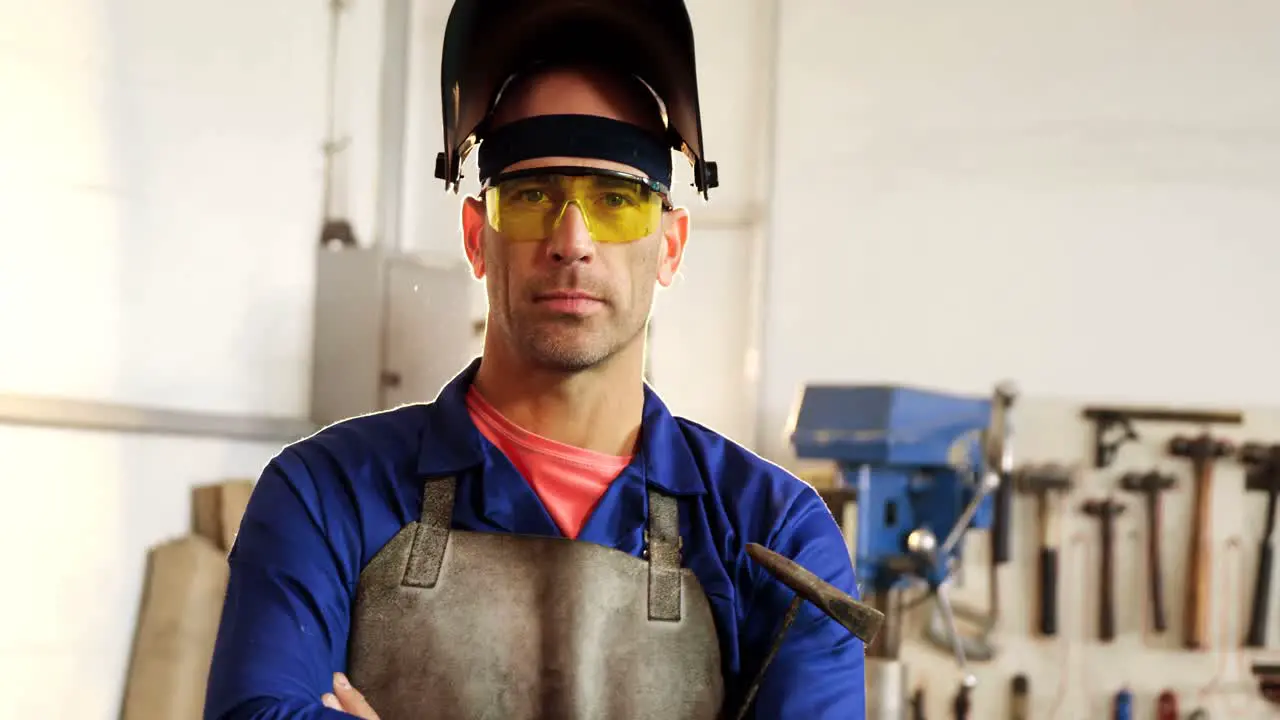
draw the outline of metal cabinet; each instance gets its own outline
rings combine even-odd
[[[428,401],[474,357],[476,324],[471,302],[473,279],[465,262],[426,254],[390,253],[378,248],[347,247],[319,250],[317,260],[312,387],[312,421],[322,425],[408,403]]]

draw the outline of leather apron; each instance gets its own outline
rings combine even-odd
[[[708,600],[692,571],[682,568],[677,499],[651,489],[644,558],[592,543],[559,538],[450,530],[456,482],[454,477],[426,481],[420,521],[406,526],[361,571],[353,610],[348,675],[383,720],[560,720],[615,719],[710,720],[719,716],[724,694],[717,632]]]

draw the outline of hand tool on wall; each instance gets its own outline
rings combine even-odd
[[[1179,720],[1177,697],[1171,690],[1165,690],[1159,694],[1157,699],[1156,720]]]
[[[1195,437],[1177,436],[1170,440],[1168,450],[1171,455],[1190,460],[1194,469],[1193,513],[1187,573],[1186,597],[1184,608],[1184,646],[1189,649],[1202,649],[1206,646],[1209,623],[1211,546],[1210,542],[1212,473],[1214,463],[1232,452],[1231,443],[1205,433]]]
[[[1099,639],[1107,643],[1114,639],[1116,632],[1114,590],[1114,519],[1125,511],[1125,507],[1108,496],[1102,499],[1086,501],[1082,508],[1084,512],[1097,518],[1100,524],[1101,537],[1100,554],[1099,615]]]
[[[1268,609],[1270,602],[1270,585],[1272,580],[1277,497],[1280,492],[1280,444],[1245,443],[1240,450],[1239,459],[1247,467],[1246,490],[1267,493],[1265,525],[1260,544],[1249,625],[1244,646],[1257,648],[1264,647],[1266,642]]]
[[[1152,609],[1153,628],[1158,633],[1162,633],[1167,629],[1161,567],[1160,541],[1162,528],[1162,512],[1161,493],[1172,489],[1176,482],[1174,477],[1154,470],[1146,473],[1127,473],[1120,478],[1120,487],[1126,491],[1138,493],[1144,497],[1147,515],[1147,556],[1150,601]]]
[[[1273,664],[1261,662],[1254,662],[1251,667],[1251,672],[1259,682],[1259,691],[1263,698],[1271,703],[1280,705],[1280,666]]]
[[[1131,691],[1127,689],[1122,689],[1115,694],[1113,701],[1113,720],[1132,720],[1133,702],[1133,695]]]
[[[998,475],[1000,481],[993,497],[993,516],[990,532],[992,572],[992,588],[996,586],[995,569],[1011,561],[1012,512],[1013,483],[1009,481],[1013,470],[1012,448],[1010,440],[1012,433],[1010,418],[1012,408],[1017,396],[1017,389],[1010,383],[1004,383],[996,388],[991,423],[983,436],[982,448],[984,465],[989,471]],[[998,599],[993,594],[992,603]],[[998,615],[993,604],[993,614]]]
[[[1010,720],[1030,720],[1030,710],[1029,681],[1026,675],[1018,674],[1012,678],[1011,687]]]
[[[1243,421],[1243,414],[1237,411],[1184,410],[1117,406],[1088,406],[1081,412],[1085,418],[1094,424],[1094,465],[1096,469],[1105,469],[1113,462],[1119,449],[1127,442],[1132,442],[1140,439],[1133,422],[1170,422],[1200,425],[1227,424],[1240,425]]]
[[[925,692],[923,687],[919,687],[913,692],[910,704],[911,716],[910,720],[926,720],[925,705]]]
[[[963,682],[959,687],[953,701],[953,714],[954,720],[969,720],[972,702],[972,684],[968,682]]]
[[[1063,465],[1049,463],[1024,466],[1015,471],[1014,481],[1019,491],[1035,496],[1037,506],[1038,524],[1040,530],[1039,551],[1037,566],[1037,584],[1039,596],[1038,629],[1043,636],[1055,636],[1057,631],[1057,582],[1059,571],[1059,551],[1060,541],[1058,496],[1071,490],[1073,469]]]

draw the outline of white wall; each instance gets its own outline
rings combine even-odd
[[[0,254],[0,393],[28,393],[201,411],[290,416],[305,413],[309,370],[313,253],[320,216],[327,24],[324,2],[176,3],[159,0],[49,0],[36,3],[0,1],[0,215],[5,221]],[[271,444],[0,427],[0,478],[4,491],[0,538],[6,559],[6,590],[1,601],[0,664],[6,717],[109,718],[117,714],[148,546],[187,530],[189,487],[236,477],[254,477],[277,448]],[[376,83],[372,103],[357,92],[347,102],[376,113]],[[370,202],[351,201],[366,227]]]
[[[1211,4],[1186,0],[1144,4],[1101,2],[832,3],[819,0],[786,0],[782,16],[776,187],[769,258],[760,437],[763,450],[786,460],[781,428],[799,384],[818,379],[923,383],[960,391],[984,392],[1000,377],[1015,377],[1029,394],[1201,403],[1280,404],[1274,360],[1280,353],[1280,286],[1272,280],[1280,255],[1273,231],[1280,222],[1280,45],[1275,40],[1280,6],[1264,1]]]

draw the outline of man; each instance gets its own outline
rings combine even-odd
[[[655,97],[652,86],[676,95],[670,76],[646,83],[589,53],[550,55],[547,27],[487,5],[488,31],[541,33],[535,56],[513,53],[488,74],[451,69],[446,39],[446,153],[439,168],[446,181],[455,180],[467,127],[467,101],[447,102],[460,77],[498,80],[476,119],[482,192],[462,203],[462,240],[475,275],[487,284],[489,310],[483,355],[429,402],[341,422],[283,450],[261,474],[230,557],[231,576],[209,683],[206,718],[233,720],[277,718],[686,718],[704,720],[736,714],[759,678],[749,718],[864,718],[863,644],[813,606],[804,603],[767,671],[760,671],[794,594],[746,556],[746,543],[758,543],[794,560],[850,595],[856,594],[851,561],[834,518],[810,486],[704,427],[673,416],[642,380],[645,330],[656,284],[669,285],[680,266],[689,230],[688,213],[669,204],[673,125],[679,112],[701,190],[714,184],[685,111]],[[642,35],[601,20],[596,37],[620,52]],[[445,36],[467,38],[458,19],[486,2],[459,2]],[[677,1],[640,4],[651,13],[684,7]],[[522,46],[508,34],[503,47]]]

